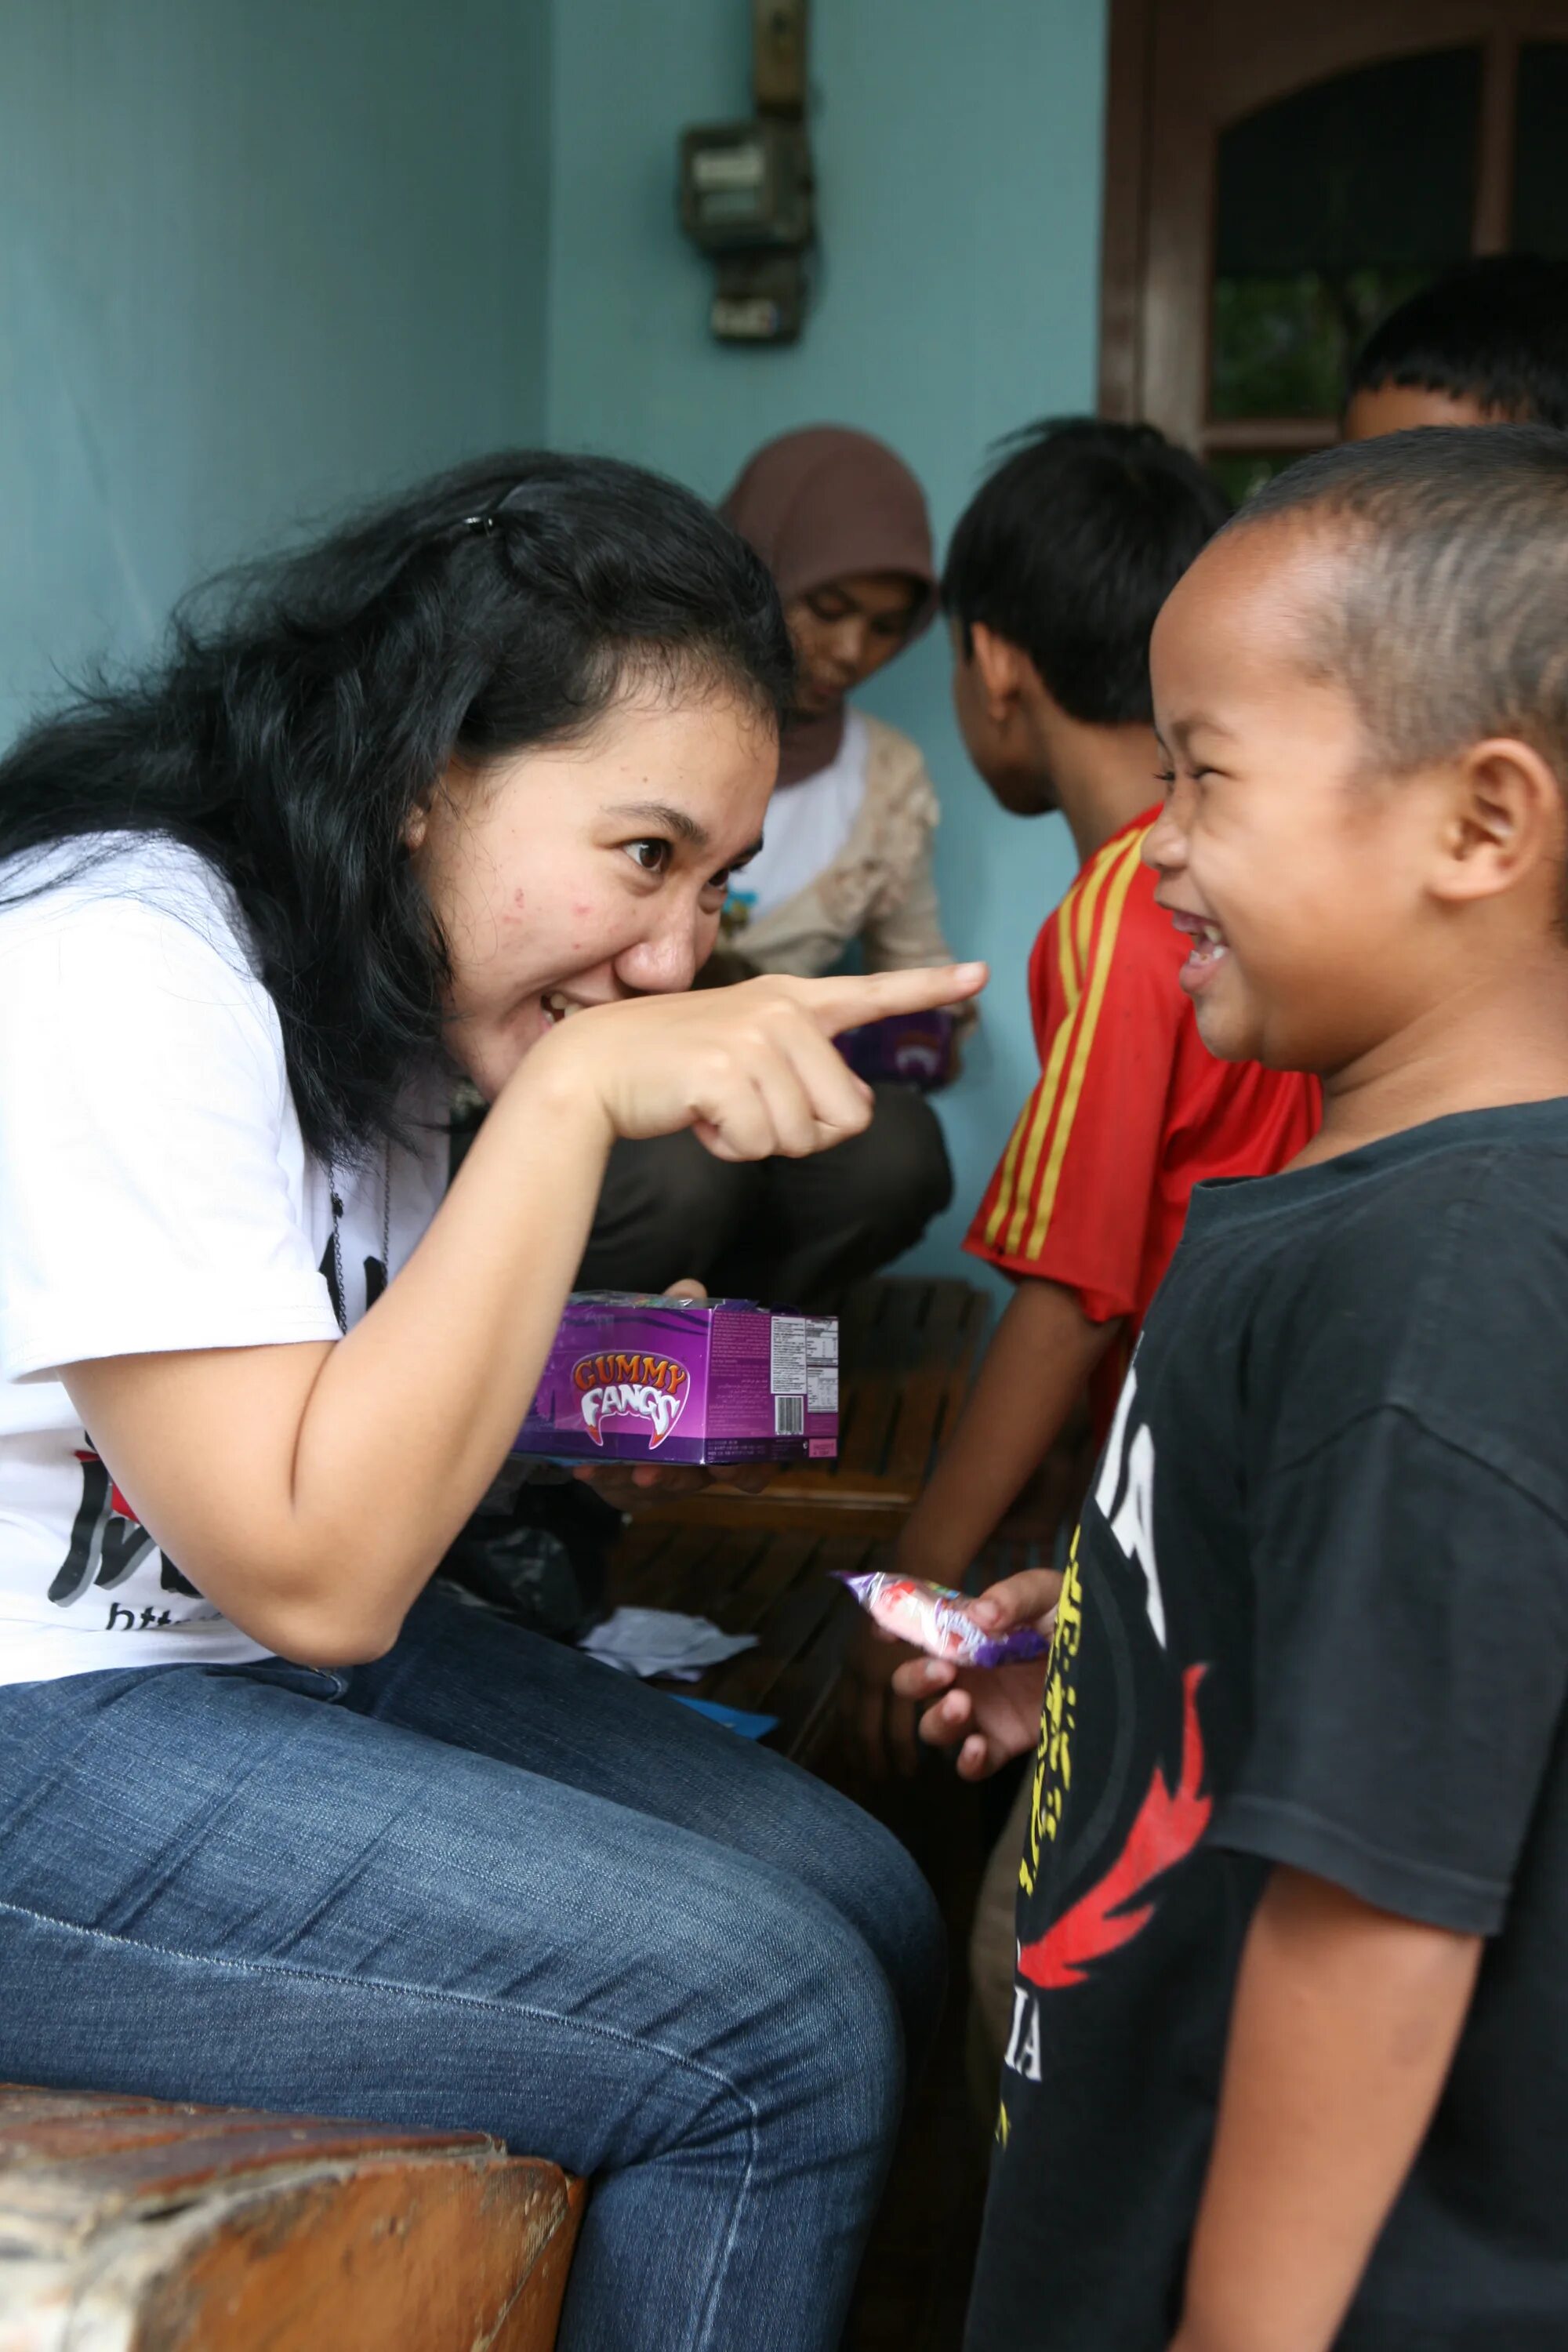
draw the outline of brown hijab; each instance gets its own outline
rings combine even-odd
[[[937,584],[928,512],[920,485],[902,461],[883,443],[855,429],[824,425],[794,430],[767,444],[752,457],[721,504],[721,512],[767,563],[786,604],[840,578],[892,572],[916,579],[926,592],[911,618],[906,645],[927,627],[935,614]],[[801,781],[829,764],[837,752],[845,729],[843,704],[837,709],[788,723],[781,744],[780,786]]]

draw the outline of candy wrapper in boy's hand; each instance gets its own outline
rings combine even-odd
[[[929,1655],[960,1666],[994,1667],[1044,1657],[1051,1647],[1048,1639],[1030,1626],[1016,1627],[1001,1636],[988,1634],[967,1612],[961,1594],[926,1580],[883,1571],[859,1574],[834,1571],[881,1629]]]

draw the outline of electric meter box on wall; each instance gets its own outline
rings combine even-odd
[[[837,1318],[785,1314],[733,1299],[696,1300],[616,1292],[584,1292],[570,1297],[537,1392],[512,1451],[563,1461],[626,1460],[716,1466],[744,1462],[834,1457],[837,1448],[838,1331]]]
[[[805,128],[800,122],[763,118],[752,121],[688,130],[681,138],[681,225],[700,248],[717,255],[756,250],[799,249],[812,236],[811,165]]]
[[[802,121],[763,116],[752,121],[689,130],[682,135],[680,152],[680,215],[682,227],[697,246],[717,260],[717,287],[709,316],[718,340],[734,342],[790,342],[800,335],[806,289],[803,256],[814,235],[812,164],[805,129]]]

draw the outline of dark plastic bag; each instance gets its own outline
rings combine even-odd
[[[471,1598],[513,1622],[557,1640],[574,1643],[605,1614],[609,1549],[620,1528],[620,1515],[580,1483],[529,1483],[520,1486],[510,1502],[498,1508],[489,1500],[468,1522],[441,1564],[439,1574]]]

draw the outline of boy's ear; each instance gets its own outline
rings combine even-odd
[[[1032,667],[1026,653],[978,620],[969,625],[974,662],[979,674],[991,720],[1001,725],[1013,714],[1025,691],[1027,675]]]
[[[1532,746],[1514,739],[1491,739],[1476,745],[1456,764],[1454,802],[1444,838],[1444,862],[1436,884],[1437,895],[1454,903],[1500,895],[1547,866],[1557,892],[1568,834],[1563,790],[1549,763]]]

